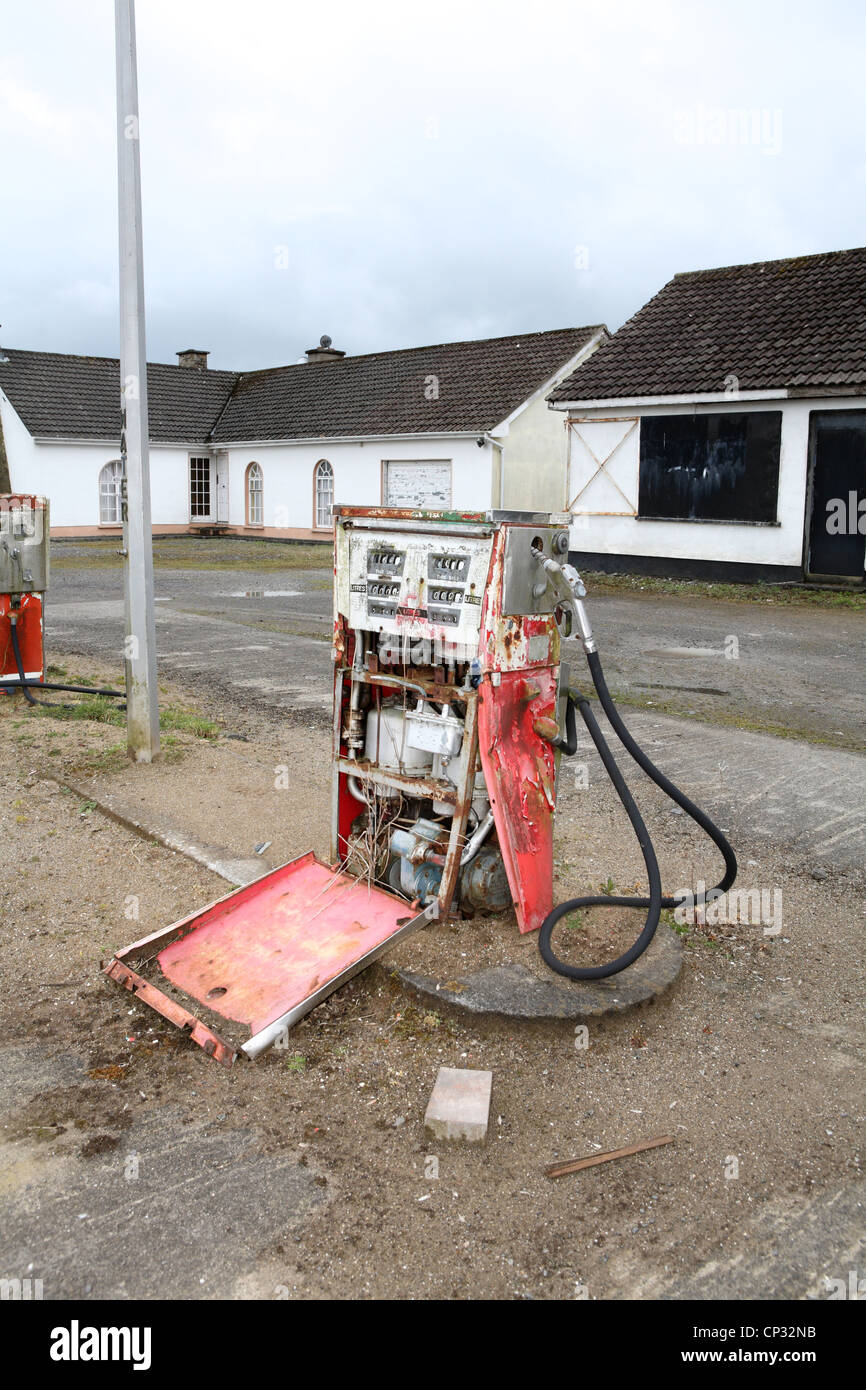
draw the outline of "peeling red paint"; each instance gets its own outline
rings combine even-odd
[[[521,933],[536,930],[552,908],[554,787],[555,783],[555,749],[533,727],[535,720],[556,718],[557,675],[554,669],[532,670],[529,680],[524,672],[502,672],[498,687],[491,684],[488,676],[482,684],[479,714],[480,755],[493,811],[495,824]],[[527,687],[538,688],[535,695]]]

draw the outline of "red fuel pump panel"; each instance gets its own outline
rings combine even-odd
[[[502,672],[497,686],[487,676],[482,683],[479,716],[479,751],[509,884],[521,934],[538,929],[553,907],[553,839],[556,772],[555,750],[549,740],[537,731],[540,722],[556,727],[557,675],[551,667],[525,671]]]
[[[24,593],[15,597],[18,604],[17,631],[23,666],[27,680],[42,682],[44,678],[44,658],[42,594]],[[7,681],[20,679],[13,649],[10,610],[13,606],[10,594],[0,593],[0,679]]]

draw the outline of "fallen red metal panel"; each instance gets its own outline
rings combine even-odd
[[[390,935],[413,915],[407,903],[320,863],[311,853],[255,883],[256,893],[237,902],[233,896],[222,901],[218,914],[193,924],[192,929],[158,954],[161,970],[172,983],[222,1016],[248,1025],[254,1034],[301,1002]]]
[[[247,1026],[254,1036],[293,1011],[302,1013],[348,977],[391,938],[420,919],[407,902],[322,863],[310,852],[178,923],[117,953],[106,972],[167,1018],[190,1031],[194,1039],[220,1060],[232,1060],[219,1054],[229,1046],[184,1008],[131,970],[128,962],[155,958],[163,974],[177,989],[222,1017]]]
[[[554,670],[549,668],[501,673],[499,686],[493,686],[487,676],[482,684],[479,711],[479,751],[504,862],[521,933],[538,929],[552,908],[553,854],[553,821],[555,801],[555,752],[550,742],[535,732],[536,720],[556,720],[557,678]]]

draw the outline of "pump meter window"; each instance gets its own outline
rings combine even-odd
[[[434,509],[449,508],[451,504],[451,460],[411,461],[384,461],[384,505],[390,508],[417,508]]]

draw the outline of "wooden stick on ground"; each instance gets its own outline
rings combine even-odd
[[[564,1163],[550,1165],[544,1171],[549,1178],[557,1178],[595,1165],[633,1155],[646,1150],[673,1143],[675,1136],[665,1136],[649,1140],[615,1150],[568,1161]]]

